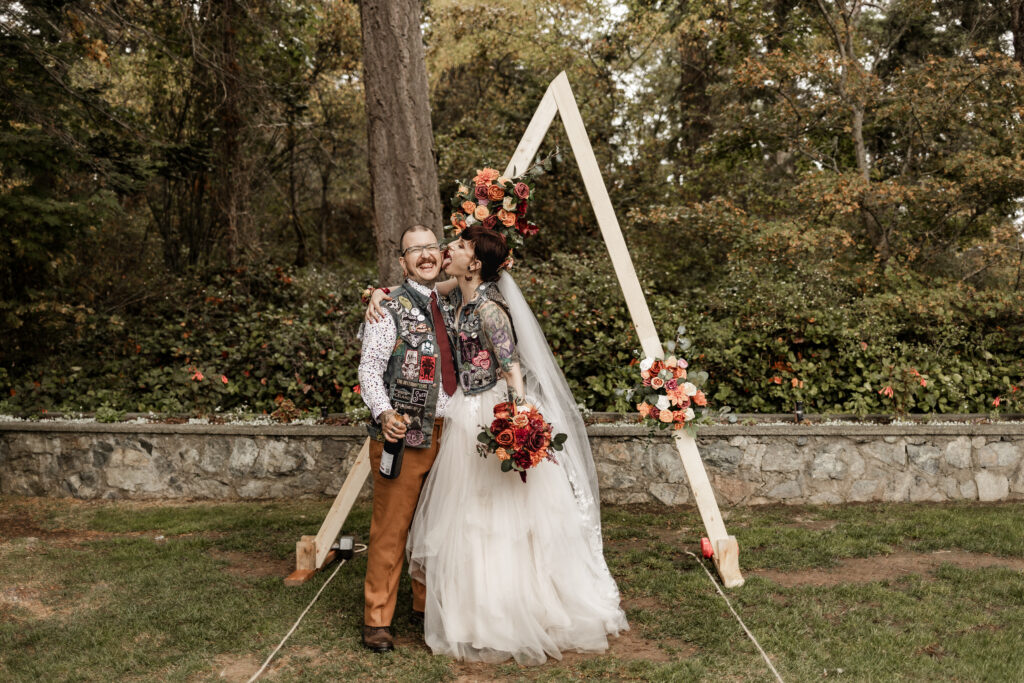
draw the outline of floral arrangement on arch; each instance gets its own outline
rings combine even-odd
[[[527,470],[547,459],[555,463],[554,452],[562,450],[567,434],[552,434],[552,427],[534,406],[527,404],[519,406],[510,401],[496,404],[493,410],[495,418],[489,428],[485,426],[478,436],[478,451],[482,458],[492,452],[496,454],[503,472],[518,471],[522,482],[526,482]]]
[[[453,210],[448,227],[456,237],[469,226],[480,223],[486,228],[494,229],[503,234],[511,251],[522,246],[524,237],[536,235],[539,231],[536,225],[525,219],[533,189],[530,179],[533,174],[532,169],[517,178],[504,177],[494,168],[484,168],[478,170],[471,183],[460,182],[452,203]]]
[[[678,429],[694,426],[697,416],[694,408],[707,406],[707,398],[700,388],[707,379],[707,374],[702,372],[688,378],[687,360],[671,355],[667,357],[647,357],[638,362],[642,381],[633,394],[641,397],[637,407],[643,422],[651,426]]]

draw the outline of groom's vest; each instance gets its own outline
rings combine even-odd
[[[501,370],[494,353],[485,345],[478,309],[480,305],[486,301],[491,301],[499,305],[511,319],[508,306],[501,294],[496,282],[486,282],[478,288],[479,295],[463,307],[455,334],[455,345],[457,356],[457,366],[460,385],[466,395],[481,393],[491,388],[497,383]],[[457,308],[461,303],[461,292],[457,289],[452,293],[453,305]]]
[[[429,446],[442,378],[441,363],[433,322],[430,299],[404,284],[390,292],[391,300],[383,302],[383,308],[393,318],[397,335],[396,342],[383,376],[383,380],[393,409],[412,418],[405,437],[406,446],[424,449]],[[447,326],[451,326],[454,308],[446,297],[439,297],[439,307]],[[381,427],[371,420],[367,430],[372,438],[382,440]],[[447,328],[439,334],[449,334]]]

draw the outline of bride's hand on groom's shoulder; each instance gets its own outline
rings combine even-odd
[[[366,322],[371,323],[375,323],[384,318],[385,313],[380,304],[385,300],[393,300],[384,289],[376,288],[371,295],[365,315]]]

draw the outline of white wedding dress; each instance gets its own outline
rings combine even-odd
[[[556,432],[568,433],[565,450],[556,453],[558,464],[546,461],[529,470],[525,484],[516,472],[502,472],[496,456],[481,457],[476,450],[478,433],[493,420],[493,406],[507,399],[504,381],[484,393],[467,396],[459,389],[449,404],[438,455],[423,489],[410,532],[407,548],[411,575],[426,584],[424,637],[432,652],[466,660],[494,663],[513,658],[520,664],[536,665],[567,650],[602,653],[608,646],[608,637],[628,629],[616,586],[603,557],[595,471],[586,434],[571,395],[535,320],[510,277],[504,273],[500,284],[518,334],[518,349],[526,381],[527,399],[536,404]]]

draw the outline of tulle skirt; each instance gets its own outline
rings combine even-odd
[[[513,658],[520,664],[541,664],[549,656],[560,660],[562,651],[605,652],[609,635],[628,629],[616,586],[603,557],[577,505],[568,480],[560,466],[547,460],[530,470],[525,484],[516,472],[501,472],[496,456],[481,457],[477,451],[477,434],[493,420],[493,406],[505,399],[505,382],[500,382],[492,390],[468,397],[459,389],[449,405],[438,455],[419,499],[407,547],[411,575],[426,584],[425,641],[433,652],[465,660],[494,663]]]

